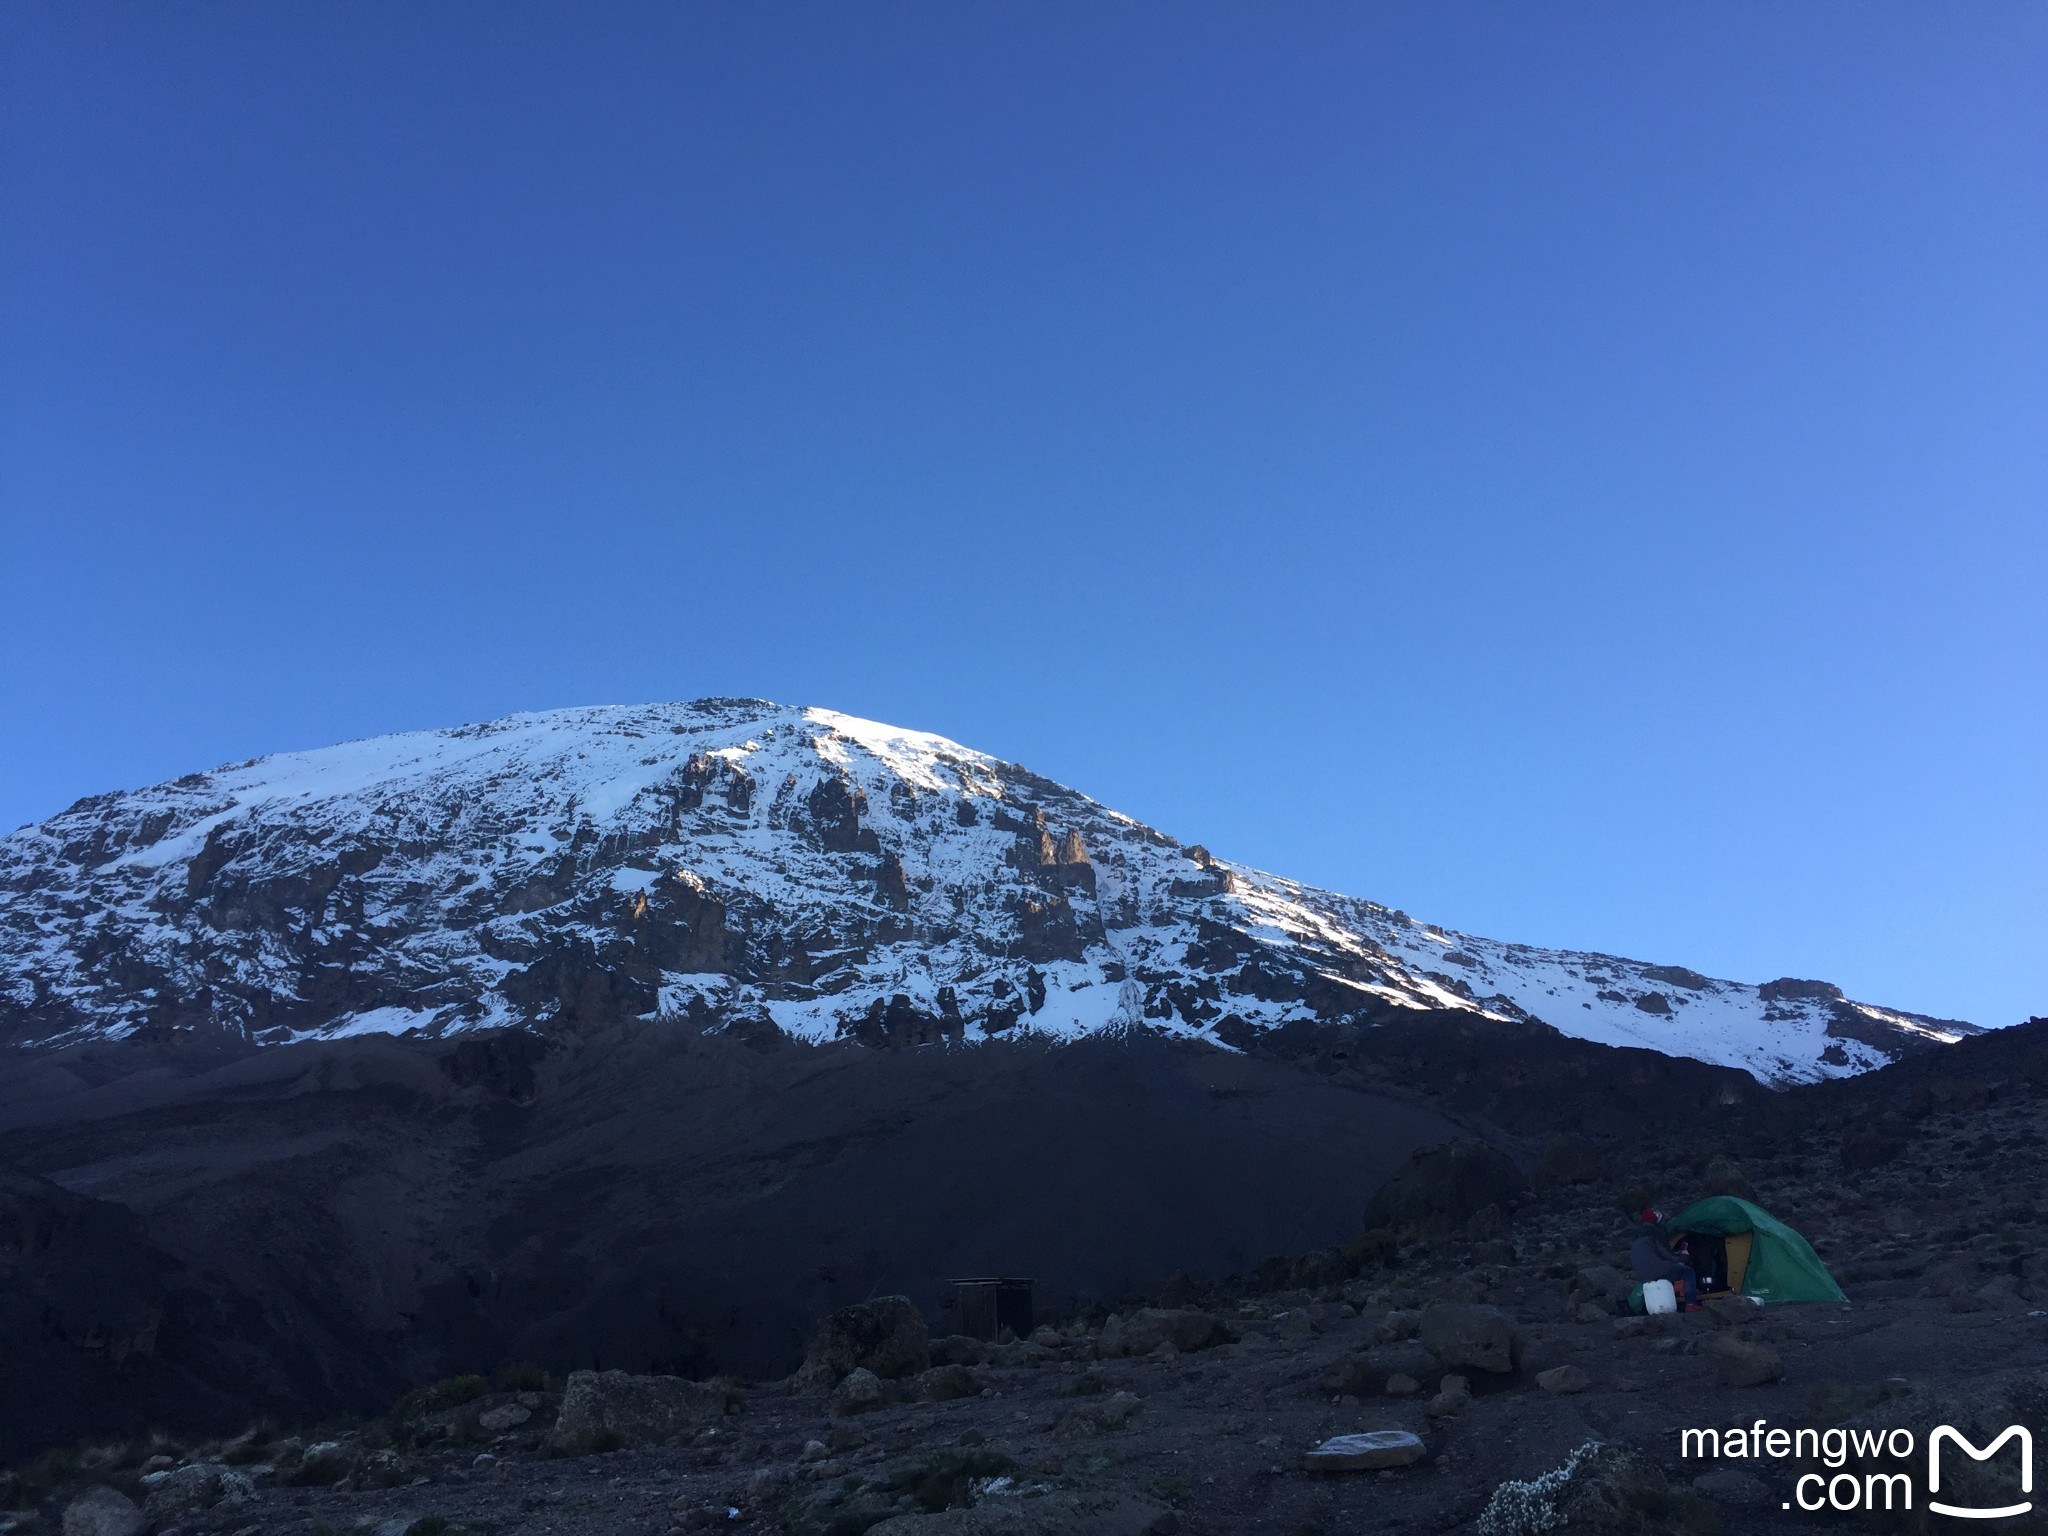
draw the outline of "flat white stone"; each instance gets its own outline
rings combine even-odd
[[[1413,1464],[1425,1455],[1425,1446],[1419,1437],[1407,1431],[1382,1430],[1335,1436],[1305,1455],[1304,1464],[1306,1470],[1314,1472],[1365,1471]]]

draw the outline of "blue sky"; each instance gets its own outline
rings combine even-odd
[[[1604,949],[1744,979],[1823,975],[1865,999],[2002,1024],[2048,1008],[2048,9],[2035,5],[278,5],[13,4],[0,73],[0,825],[42,818],[79,796],[283,748],[568,704],[751,693],[929,728],[1018,760],[1226,855],[1501,938]]]

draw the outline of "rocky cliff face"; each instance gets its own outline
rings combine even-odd
[[[1736,984],[1676,967],[1488,941],[1217,859],[1019,767],[939,738],[820,710],[716,698],[689,703],[560,711],[265,758],[139,791],[99,795],[0,841],[0,1041],[36,1047],[156,1033],[219,1032],[270,1043],[373,1032],[435,1036],[514,1026],[574,1034],[634,1017],[683,1017],[766,1038],[910,1045],[1034,1032],[1065,1038],[1137,1026],[1242,1050],[1282,1026],[1368,1022],[1419,1007],[1542,1021],[1569,1035],[1737,1066],[1773,1083],[1852,1074],[1973,1028],[1852,1002],[1824,982]]]

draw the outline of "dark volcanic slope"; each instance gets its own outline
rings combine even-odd
[[[166,1317],[154,1340],[121,1361],[71,1350],[58,1362],[99,1375],[72,1425],[41,1424],[50,1439],[163,1409],[163,1377],[219,1376],[223,1349],[244,1376],[236,1408],[380,1407],[408,1383],[512,1359],[770,1375],[790,1369],[815,1318],[846,1300],[903,1289],[935,1307],[946,1276],[996,1270],[1035,1274],[1053,1295],[1116,1296],[1183,1268],[1221,1275],[1270,1253],[1344,1241],[1372,1189],[1414,1148],[1452,1135],[1453,1124],[1426,1106],[1284,1062],[1147,1039],[881,1053],[853,1046],[756,1050],[733,1039],[661,1026],[627,1026],[543,1055],[529,1036],[433,1045],[379,1037],[199,1056],[136,1042],[52,1056],[0,1101],[0,1159],[141,1217],[130,1237],[167,1276],[148,1298]],[[21,1398],[0,1404],[0,1419],[17,1438],[36,1417]],[[0,1391],[34,1396],[42,1384],[15,1374]]]

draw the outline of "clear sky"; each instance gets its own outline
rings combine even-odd
[[[560,705],[745,693],[881,717],[1014,758],[1219,853],[1495,937],[1608,950],[1747,980],[1820,975],[1869,1000],[2002,1024],[2048,1008],[2048,5],[905,3],[10,3],[0,19],[0,825],[42,818],[78,797],[265,752]]]

